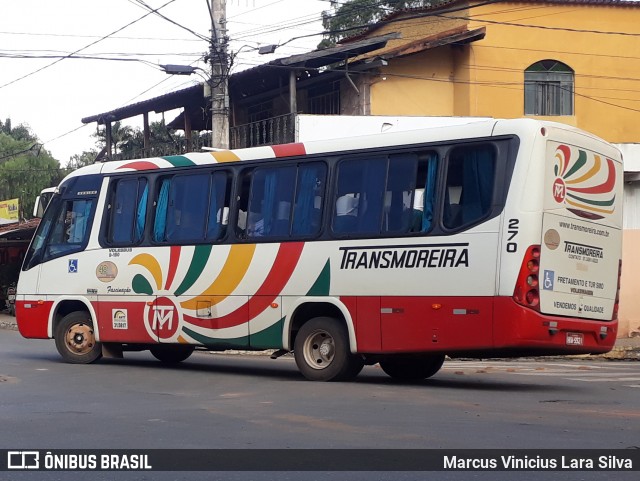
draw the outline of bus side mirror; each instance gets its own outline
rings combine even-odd
[[[42,196],[38,195],[35,200],[35,202],[33,212],[33,217],[40,218],[42,218],[43,212],[44,210],[41,205],[41,197]]]

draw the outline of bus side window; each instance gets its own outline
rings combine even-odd
[[[490,145],[457,147],[451,151],[447,167],[443,219],[444,226],[449,229],[455,229],[461,226],[470,224],[482,218],[490,211],[493,197],[496,157],[494,149]]]
[[[332,231],[339,234],[360,234],[367,233],[371,234],[380,232],[384,202],[385,184],[388,159],[382,156],[366,159],[358,159],[342,161],[338,166],[338,176],[335,207],[332,223]]]
[[[230,179],[227,172],[214,172],[211,177],[211,186],[209,194],[209,209],[206,232],[206,238],[209,240],[216,240],[221,239],[225,235],[228,223],[230,199]]]
[[[295,186],[296,166],[285,166],[283,167],[260,167],[255,170],[252,177],[249,201],[248,205],[246,231],[248,237],[279,237],[288,236],[290,231],[291,209]]]
[[[418,155],[411,153],[406,154],[394,154],[389,157],[389,163],[385,194],[382,228],[382,232],[391,233],[405,233],[411,230],[414,220],[413,197],[416,184],[416,174],[418,163]],[[420,211],[417,215],[421,215]]]
[[[116,185],[112,195],[109,207],[111,210],[108,231],[108,241],[116,244],[136,244],[141,240],[146,222],[146,210],[148,194],[148,185],[146,179],[142,178],[134,179],[122,179],[116,180]],[[131,199],[136,199],[134,207],[131,207]]]
[[[291,233],[295,236],[303,236],[315,234],[319,232],[324,200],[324,189],[326,181],[326,167],[324,163],[316,162],[299,165],[297,175],[295,202],[293,212],[293,219]]]

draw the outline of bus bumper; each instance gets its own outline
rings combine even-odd
[[[49,339],[48,329],[50,313],[53,305],[52,301],[34,301],[16,300],[16,318],[19,331],[24,338]]]
[[[531,350],[537,355],[554,354],[576,354],[605,353],[610,351],[615,344],[618,328],[618,320],[607,321],[572,318],[545,315],[515,303],[511,297],[501,297],[495,299],[494,310],[494,347],[498,349],[514,349]]]

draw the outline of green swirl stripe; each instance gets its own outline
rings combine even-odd
[[[195,247],[192,260],[184,279],[173,295],[179,296],[185,293],[198,279],[204,270],[212,250],[212,245],[200,245]]]

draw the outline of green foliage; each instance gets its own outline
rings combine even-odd
[[[350,0],[344,3],[336,2],[333,12],[325,12],[323,16],[323,26],[325,30],[325,37],[317,48],[324,48],[334,45],[343,38],[356,35],[365,31],[367,27],[377,22],[385,16],[395,11],[410,8],[415,8],[434,5],[445,0]]]
[[[35,199],[42,189],[58,184],[64,175],[57,160],[37,142],[37,137],[32,134],[27,126],[21,125],[13,129],[9,119],[4,123],[0,122],[0,165],[0,200],[20,198],[21,218],[30,218]]]
[[[119,121],[112,124],[112,141],[114,145],[114,159],[129,159],[177,154],[184,153],[185,139],[184,134],[180,132],[170,132],[163,121],[152,121],[149,126],[150,134],[150,148],[146,152],[144,148],[144,133],[142,129],[123,126]],[[193,132],[192,139],[192,148],[196,149],[202,145],[209,145],[209,139],[208,134],[204,133]],[[106,130],[102,129],[93,137],[97,138],[96,146],[102,150],[106,145]]]

